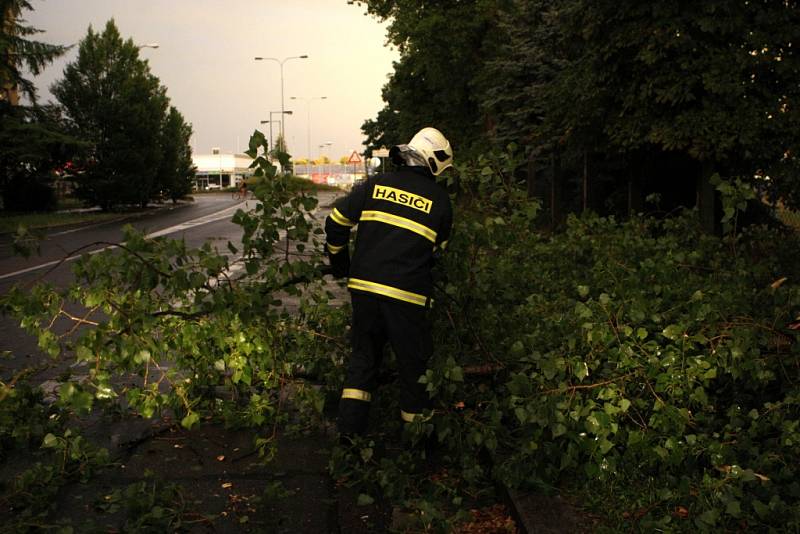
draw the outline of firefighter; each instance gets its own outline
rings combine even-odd
[[[390,151],[390,157],[399,166],[398,170],[372,176],[354,188],[351,193],[339,200],[326,220],[326,249],[334,276],[347,278],[352,304],[352,352],[340,401],[337,424],[341,436],[364,434],[384,347],[388,342],[396,355],[401,383],[400,416],[404,422],[411,422],[432,407],[425,386],[417,382],[425,370],[433,349],[427,311],[431,304],[433,255],[445,248],[451,231],[452,209],[447,191],[434,178],[452,165],[453,153],[448,141],[436,128],[426,127],[419,131],[408,144],[395,146]],[[351,261],[349,251],[350,229],[359,225]]]

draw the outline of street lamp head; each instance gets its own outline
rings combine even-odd
[[[299,56],[299,58],[304,59],[308,58],[308,55],[304,55],[306,54]]]
[[[289,110],[285,110],[285,111],[281,112],[285,114],[292,115],[293,113],[293,111]]]
[[[272,122],[269,120],[261,120],[260,123],[262,124],[266,124]]]
[[[147,48],[157,49],[160,45],[156,42],[151,42],[153,43],[148,43],[142,44],[137,46],[138,49]]]

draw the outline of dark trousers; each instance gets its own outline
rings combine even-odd
[[[376,387],[377,377],[385,345],[389,342],[396,356],[401,386],[400,400],[401,414],[405,420],[415,415],[422,415],[423,410],[431,408],[430,400],[423,384],[418,383],[420,376],[425,373],[433,349],[430,329],[427,318],[427,309],[421,306],[389,299],[384,299],[352,291],[351,296],[353,313],[352,330],[352,353],[348,366],[342,397],[340,401],[337,424],[340,434],[360,434],[366,430],[371,399]]]

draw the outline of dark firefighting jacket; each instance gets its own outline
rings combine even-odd
[[[434,177],[424,167],[404,167],[397,171],[379,174],[354,187],[351,193],[339,200],[326,220],[327,249],[334,272],[342,276],[349,276],[348,287],[351,291],[371,294],[424,306],[430,303],[433,285],[431,272],[434,252],[445,248],[450,234],[452,222],[452,207],[446,190],[434,181]],[[351,228],[358,225],[354,254],[350,263],[348,246]]]

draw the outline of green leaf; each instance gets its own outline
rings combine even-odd
[[[141,364],[149,362],[151,358],[151,354],[149,350],[143,349],[138,352],[134,358],[134,360],[137,364]]]
[[[200,416],[195,412],[190,412],[182,419],[181,424],[184,428],[190,429],[199,422]]]
[[[593,314],[592,310],[588,306],[582,302],[576,302],[574,309],[575,313],[577,314],[579,318],[584,319],[591,318]]]
[[[374,503],[374,499],[370,496],[366,494],[360,493],[357,500],[357,505],[360,506],[365,506],[370,505]]]
[[[451,381],[458,382],[463,382],[463,371],[460,365],[452,368],[447,372],[447,376]]]
[[[765,519],[771,516],[771,512],[769,507],[758,499],[754,499],[751,503],[756,513],[761,519]]]
[[[588,376],[589,372],[588,366],[586,362],[581,362],[576,365],[575,370],[575,375],[579,380],[583,380],[584,378]]]
[[[44,436],[42,447],[45,448],[53,448],[57,446],[59,441],[57,437],[53,433],[49,433]]]
[[[675,324],[672,324],[663,329],[662,334],[666,338],[674,341],[680,338],[683,334],[683,330],[680,326]]]
[[[83,345],[79,345],[76,349],[76,361],[87,361],[92,360],[94,356],[91,350],[87,347]]]
[[[711,509],[713,510],[708,510],[703,513],[699,516],[699,520],[703,523],[710,526],[716,525],[719,514],[718,510]]]

